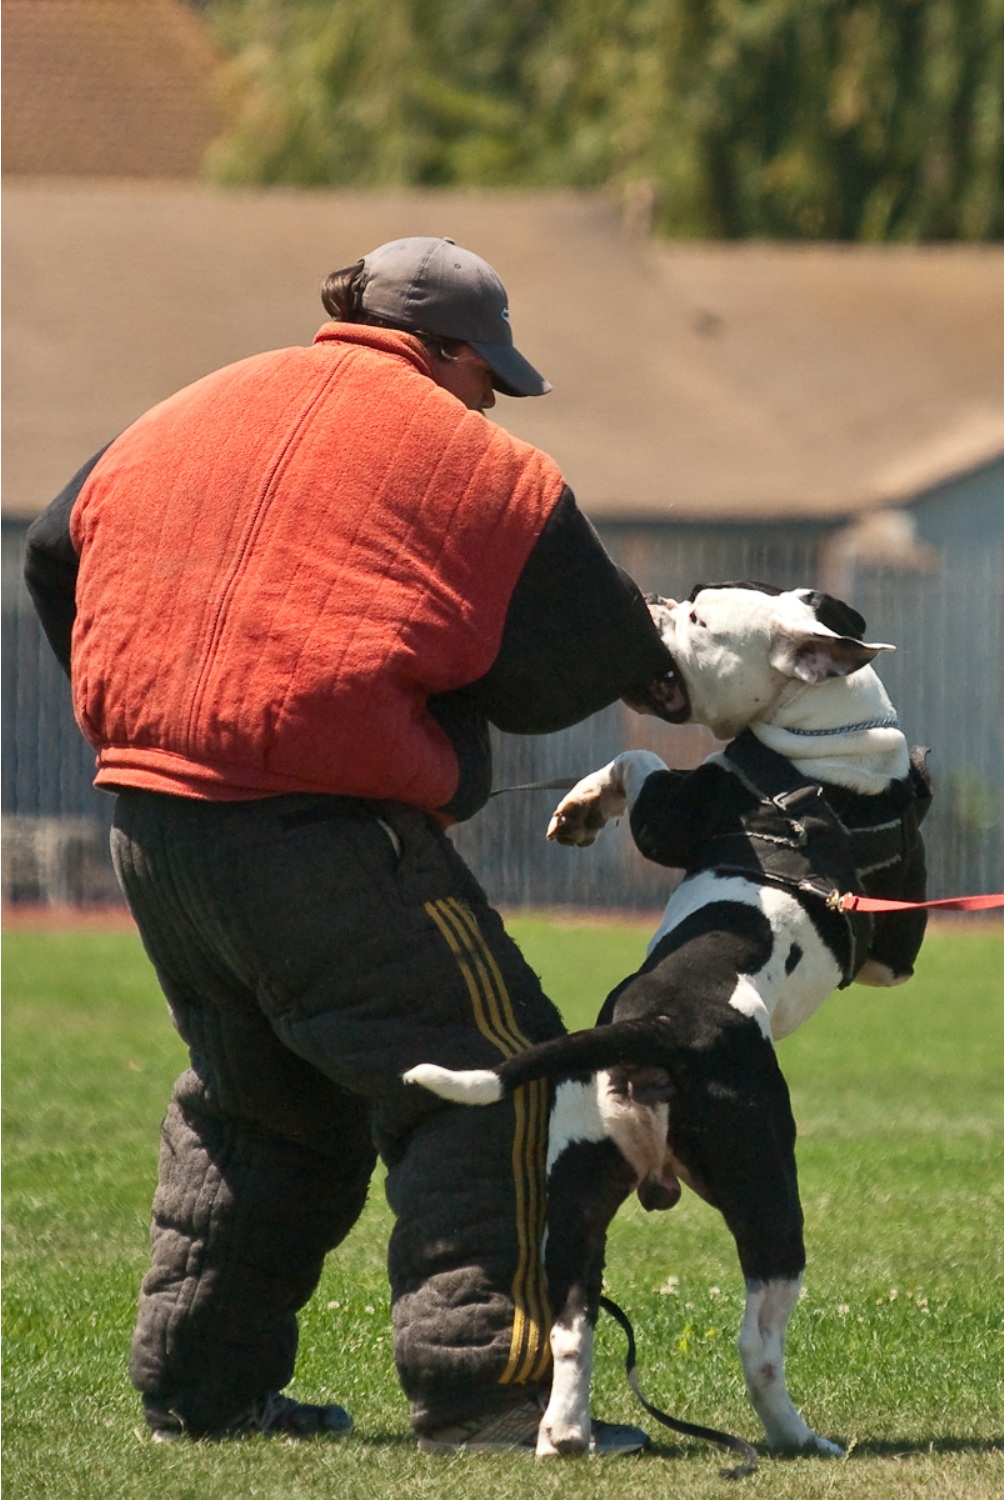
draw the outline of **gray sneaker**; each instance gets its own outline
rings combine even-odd
[[[271,1393],[260,1399],[244,1414],[221,1429],[199,1435],[205,1441],[216,1441],[260,1433],[267,1436],[283,1436],[298,1440],[317,1438],[333,1439],[347,1435],[353,1429],[352,1417],[340,1405],[314,1405],[302,1403],[280,1393]],[[145,1405],[146,1419],[155,1442],[174,1442],[192,1437],[181,1418],[167,1407],[148,1401]]]
[[[611,1423],[592,1418],[589,1454],[601,1457],[611,1457],[624,1456],[643,1450],[650,1445],[650,1438],[645,1431],[632,1425]]]
[[[536,1403],[528,1401],[499,1413],[451,1425],[419,1437],[417,1446],[424,1454],[509,1451],[535,1453],[542,1412]],[[594,1419],[591,1424],[590,1455],[611,1457],[627,1455],[648,1447],[650,1439],[644,1431],[636,1427],[609,1423]]]

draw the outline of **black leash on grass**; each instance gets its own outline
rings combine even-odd
[[[752,1445],[740,1438],[724,1432],[671,1417],[650,1403],[641,1390],[638,1382],[635,1335],[630,1319],[619,1306],[606,1296],[601,1296],[598,1303],[619,1325],[627,1337],[626,1375],[628,1383],[641,1405],[653,1418],[674,1432],[712,1442],[742,1455],[744,1462],[731,1469],[727,1468],[719,1471],[723,1479],[739,1479],[752,1473],[757,1465],[757,1454]]]

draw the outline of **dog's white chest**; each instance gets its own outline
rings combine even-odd
[[[789,1034],[802,1024],[840,983],[841,973],[837,960],[822,940],[797,898],[778,888],[758,885],[742,877],[720,875],[707,870],[685,880],[669,900],[662,922],[649,944],[649,951],[689,917],[710,903],[728,901],[750,906],[760,911],[770,924],[772,941],[766,962],[756,972],[739,975],[729,1004],[758,1023],[765,1035],[776,1040]]]
[[[753,978],[769,1015],[773,1038],[779,1039],[793,1032],[815,1011],[840,983],[841,970],[835,956],[821,939],[814,925],[797,899],[784,891],[770,887],[756,887],[762,909],[770,921],[774,939],[772,954],[764,968]]]

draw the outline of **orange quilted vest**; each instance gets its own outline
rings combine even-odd
[[[427,697],[479,679],[496,658],[511,591],[563,487],[554,461],[459,402],[432,381],[420,342],[402,333],[331,322],[311,345],[267,353],[214,372],[150,410],[109,446],[86,482],[72,513],[72,536],[80,557],[72,675],[77,721],[98,752],[96,785],[137,787],[197,798],[232,800],[301,790],[397,800],[435,811],[449,801],[458,781],[453,746],[427,710]]]

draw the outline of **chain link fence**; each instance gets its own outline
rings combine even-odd
[[[923,574],[859,570],[847,577],[846,597],[867,617],[869,638],[893,642],[899,649],[878,664],[911,742],[929,745],[937,795],[926,828],[932,897],[1004,890],[1004,792],[1000,765],[1004,744],[1004,695],[1001,678],[1004,601],[1004,546],[969,543],[944,549],[938,568]],[[21,579],[25,524],[3,522],[3,897],[8,902],[92,905],[119,900],[107,848],[113,800],[91,786],[93,756],[73,722],[68,685],[45,642]],[[543,834],[558,792],[504,791],[452,835],[494,902],[508,906],[649,909],[662,905],[674,876],[638,856],[625,825],[611,829],[588,851],[548,845]],[[786,586],[819,584],[820,534],[808,526],[762,531],[617,526],[600,529],[608,548],[645,589],[676,595],[698,582],[749,578]],[[709,733],[699,728],[673,729],[616,705],[581,725],[555,735],[530,738],[495,735],[497,789],[588,773],[628,746],[651,748],[676,767],[695,765],[714,747]]]

